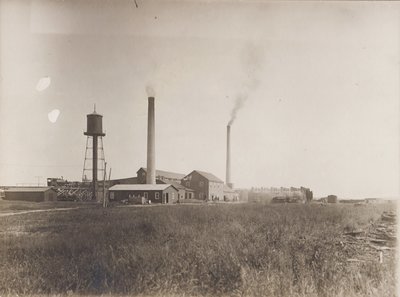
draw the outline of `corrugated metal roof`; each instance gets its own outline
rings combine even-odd
[[[176,189],[173,185],[169,184],[118,184],[120,185],[115,185],[109,188],[110,191],[157,191],[164,190],[171,186],[175,188]]]
[[[167,178],[174,179],[181,179],[186,176],[183,174],[166,171],[160,170],[156,170],[156,178],[159,177],[163,177],[169,179]],[[143,169],[147,174],[147,168],[141,167],[138,171],[141,169]]]
[[[3,190],[6,192],[45,192],[53,188],[49,187],[9,187]]]
[[[223,181],[211,173],[205,172],[203,171],[195,170],[192,172],[196,172],[198,173],[209,180],[210,181],[218,182],[223,183]]]

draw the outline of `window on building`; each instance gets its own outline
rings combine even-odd
[[[203,181],[199,181],[199,187],[203,187],[204,186],[204,182]]]
[[[148,193],[146,192],[144,192],[144,198],[148,199]]]
[[[189,187],[190,187],[190,182],[188,181],[186,181],[186,186]]]
[[[159,192],[156,192],[155,195],[155,199],[158,199],[156,200],[160,199],[159,194]]]
[[[171,194],[171,198],[174,199],[175,199],[175,193],[173,191]]]
[[[199,199],[203,199],[204,195],[203,191],[202,193],[201,191],[199,194]]]

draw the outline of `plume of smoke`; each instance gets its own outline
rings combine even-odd
[[[260,48],[258,48],[251,44],[244,48],[242,55],[242,65],[244,76],[242,82],[242,91],[236,98],[234,106],[231,112],[231,116],[227,126],[231,126],[237,118],[238,111],[243,107],[245,103],[248,99],[250,94],[259,86],[260,82],[259,78],[259,73],[262,67],[263,63],[263,54]]]
[[[148,97],[155,97],[155,92],[152,86],[151,85],[147,85],[146,88],[146,92]]]
[[[231,126],[235,120],[237,116],[238,111],[244,106],[244,104],[248,97],[247,96],[239,95],[240,96],[236,97],[235,104],[231,112],[231,117],[228,123],[228,126]]]

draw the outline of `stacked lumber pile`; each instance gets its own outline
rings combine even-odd
[[[380,221],[370,233],[370,241],[375,247],[377,249],[389,248],[390,247],[394,248],[396,244],[396,216],[394,212],[384,212],[381,217]]]
[[[385,258],[392,261],[395,253],[394,252],[396,244],[396,214],[393,212],[385,212],[381,215],[380,219],[373,223],[365,230],[356,230],[349,232],[345,232],[340,243],[344,248],[348,257],[347,262],[355,262],[378,261],[379,263],[383,263]]]

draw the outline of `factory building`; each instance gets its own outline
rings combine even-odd
[[[57,201],[57,192],[53,188],[49,187],[10,187],[4,190],[5,197],[3,199],[8,200],[29,201],[34,202],[53,201]]]
[[[155,98],[151,96],[148,99],[148,114],[147,137],[147,168],[142,167],[136,172],[137,176],[133,177],[109,181],[109,194],[110,200],[116,200],[135,199],[132,197],[144,197],[155,203],[159,202],[168,203],[178,202],[184,199],[195,199],[209,201],[238,201],[238,194],[233,189],[233,184],[230,179],[230,126],[227,127],[227,184],[214,175],[210,173],[196,170],[187,175],[168,171],[156,170],[155,135]]]
[[[87,130],[84,134],[88,136],[86,148],[82,182],[69,182],[65,180],[56,178],[48,178],[48,185],[54,186],[60,199],[79,201],[94,199],[100,200],[106,196],[115,201],[126,200],[133,200],[140,197],[145,198],[154,203],[169,203],[178,202],[185,199],[196,199],[206,201],[239,201],[238,192],[233,190],[233,184],[230,179],[230,126],[227,127],[227,161],[226,184],[220,179],[211,173],[195,170],[188,174],[184,174],[160,170],[156,170],[155,135],[155,97],[148,97],[147,155],[147,167],[141,167],[136,173],[136,177],[108,180],[98,180],[98,170],[101,174],[106,179],[104,152],[102,148],[102,138],[105,134],[102,129],[102,115],[96,113],[95,108],[93,113],[87,115]],[[87,179],[85,173],[89,169],[92,173],[92,180]],[[98,167],[99,160],[104,163],[103,169]],[[91,168],[86,166],[90,160]],[[92,140],[92,147],[89,145]],[[100,158],[98,153],[100,150]]]
[[[194,190],[194,199],[213,201],[223,200],[224,190],[223,192],[224,182],[214,175],[213,174],[197,170],[194,170],[189,174],[184,177],[181,182],[182,185],[193,190]]]
[[[151,203],[160,203],[167,204],[176,203],[178,199],[178,189],[174,186],[170,184],[127,184],[123,185],[121,184],[119,185],[115,185],[109,188],[109,195],[110,201],[122,201],[126,200],[132,203],[141,204],[147,203],[151,200]]]
[[[184,174],[160,170],[156,170],[156,184],[169,184],[174,186],[178,191],[178,200],[189,199],[212,200],[223,200],[224,192],[223,181],[218,178],[213,174],[196,170],[185,176]],[[146,184],[147,176],[147,168],[141,167],[137,172],[137,177],[111,180],[110,185],[127,184]],[[228,196],[232,197],[232,190],[230,190]],[[234,201],[233,197],[228,201]]]

